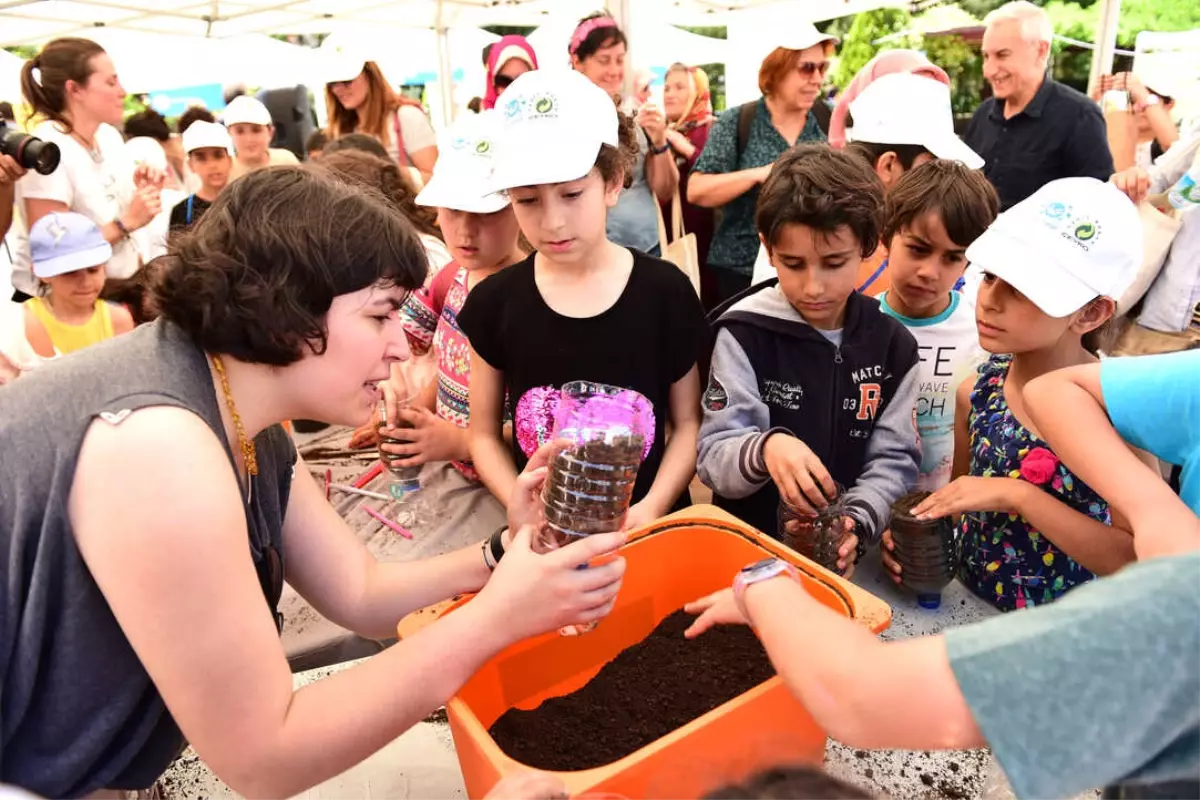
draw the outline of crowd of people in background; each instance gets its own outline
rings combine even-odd
[[[695,637],[716,624],[752,624],[786,683],[830,733],[854,747],[992,747],[1020,796],[1068,794],[1097,786],[1161,797],[1200,791],[1200,583],[1200,210],[1145,202],[1200,171],[1200,128],[1175,127],[1171,99],[1129,73],[1105,76],[1090,98],[1047,74],[1053,32],[1043,9],[1015,0],[987,17],[982,72],[993,92],[956,136],[949,74],[919,52],[889,49],[872,58],[833,103],[825,95],[839,40],[804,21],[780,30],[759,71],[759,98],[718,112],[703,68],[672,64],[656,101],[642,75],[624,97],[632,55],[618,22],[603,12],[580,19],[565,53],[537,53],[522,36],[504,36],[484,53],[487,81],[476,108],[437,135],[424,109],[347,45],[332,56],[324,92],[330,120],[296,152],[278,146],[270,109],[243,94],[218,113],[192,107],[172,126],[153,109],[125,117],[125,92],[111,56],[88,38],[54,39],[26,64],[21,84],[36,136],[62,151],[58,169],[41,175],[0,154],[0,224],[13,226],[12,303],[0,303],[0,592],[20,609],[21,625],[0,624],[0,780],[50,797],[149,789],[188,741],[222,779],[247,796],[288,796],[347,770],[443,704],[490,657],[526,637],[604,618],[622,584],[624,532],[596,535],[547,554],[533,544],[558,386],[581,379],[630,389],[649,430],[625,531],[689,506],[696,477],[722,509],[774,536],[781,507],[813,516],[837,497],[846,509],[834,570],[850,580],[862,558],[878,558],[898,584],[904,576],[889,525],[892,503],[914,489],[930,492],[914,514],[955,519],[962,584],[1003,615],[938,636],[885,645],[811,600],[782,564],[753,565],[729,589],[693,603]],[[438,501],[470,507],[472,545],[422,562],[379,563],[327,503],[283,425],[297,419],[347,426],[349,448],[373,448],[402,467],[446,467]],[[463,592],[481,592],[472,604],[351,670],[295,694],[279,641],[284,580],[325,616],[364,638],[386,639],[406,613]],[[1112,91],[1125,93],[1127,109],[1104,106]]]

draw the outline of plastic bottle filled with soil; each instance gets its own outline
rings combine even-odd
[[[843,497],[845,489],[841,484],[835,484],[835,496],[829,498],[829,503],[814,516],[793,508],[785,501],[781,501],[778,513],[778,539],[793,550],[829,570],[837,572],[838,550],[846,535],[843,519],[846,513]]]
[[[381,446],[380,459],[394,479],[389,485],[389,492],[395,500],[403,500],[408,495],[420,489],[421,466],[400,466],[398,462],[405,460],[406,456],[400,456],[385,452]],[[380,434],[380,442],[404,445],[410,442],[385,435],[387,414],[386,401],[381,400],[379,404]],[[411,429],[413,425],[402,419],[398,419],[395,429]],[[402,400],[400,406],[403,410],[409,408],[416,396],[412,396]]]
[[[647,442],[654,432],[652,407],[646,398],[634,391],[604,384],[580,381],[563,385],[552,437],[563,445],[552,457],[543,492],[545,519],[540,542],[545,549],[555,549],[581,536],[620,530],[623,525]]]
[[[953,580],[958,570],[960,551],[953,521],[949,516],[928,520],[916,519],[911,510],[929,496],[930,492],[914,492],[900,498],[892,506],[891,530],[895,545],[893,555],[902,567],[901,584],[917,594],[918,604],[924,608],[935,609],[940,606],[942,589]]]

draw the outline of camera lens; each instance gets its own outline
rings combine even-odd
[[[43,175],[52,173],[59,165],[61,154],[57,145],[37,138],[18,130],[0,130],[0,152],[14,158],[24,169],[32,169]]]

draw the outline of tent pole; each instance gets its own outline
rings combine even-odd
[[[1089,82],[1089,87],[1098,85],[1100,76],[1112,72],[1117,39],[1121,0],[1101,0],[1101,7],[1095,35],[1095,47],[1093,51]]]
[[[443,126],[447,126],[452,122],[454,114],[453,101],[453,76],[450,58],[448,35],[448,30],[444,21],[444,0],[438,0],[437,6],[435,31],[436,35],[438,60],[438,77],[441,106],[441,119]]]

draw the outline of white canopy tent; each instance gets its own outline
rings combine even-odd
[[[543,68],[566,64],[566,41],[577,19],[604,6],[618,18],[630,39],[631,64],[636,67],[664,67],[672,63],[727,63],[727,100],[733,104],[757,95],[757,67],[778,33],[797,21],[818,21],[891,5],[905,5],[903,0],[638,0],[491,0],[59,0],[0,0],[0,46],[40,43],[62,35],[90,36],[106,44],[131,92],[195,84],[199,74],[204,82],[320,85],[304,49],[270,39],[265,33],[311,34],[345,30],[377,53],[391,82],[403,82],[415,63],[439,76],[428,95],[436,120],[449,121],[456,105],[454,78],[461,75],[464,95],[482,93],[481,25],[533,25],[546,41],[537,47]],[[695,36],[672,25],[726,25],[730,31],[727,42]]]
[[[0,101],[6,101],[15,104],[21,99],[20,80],[20,75],[24,60],[4,50],[0,50]]]

